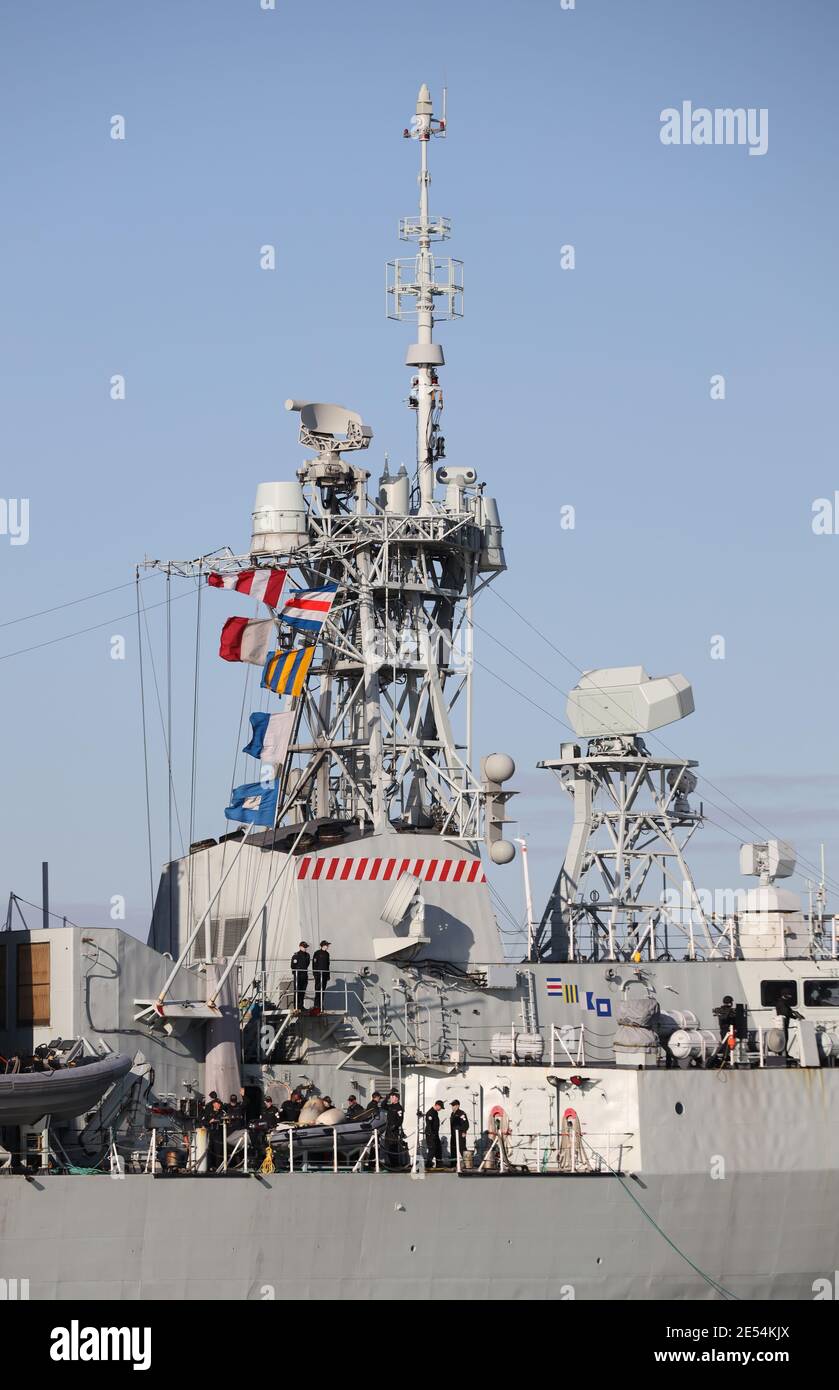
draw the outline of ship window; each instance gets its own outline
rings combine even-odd
[[[17,948],[17,1025],[48,1026],[50,1021],[50,942],[20,943]]]
[[[0,1027],[6,1027],[6,945],[0,946]]]
[[[783,992],[789,991],[792,997],[791,1001],[794,1007],[798,1002],[798,986],[796,981],[787,979],[785,980],[763,980],[760,987],[761,997],[761,1005],[765,1007],[774,1007]]]
[[[806,980],[803,987],[804,995],[804,1005],[808,1007],[839,1007],[839,979],[823,979],[819,980]]]

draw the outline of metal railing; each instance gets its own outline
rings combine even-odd
[[[421,1180],[426,1174],[425,1144],[419,1127],[403,1132],[395,1145],[377,1128],[356,1152],[345,1152],[337,1128],[324,1127],[323,1144],[315,1154],[293,1127],[287,1129],[287,1146],[272,1145],[265,1134],[256,1135],[246,1128],[231,1144],[226,1125],[222,1127],[220,1155],[212,1153],[207,1129],[199,1127],[176,1146],[153,1127],[147,1147],[122,1154],[112,1132],[106,1149],[91,1167],[80,1167],[71,1160],[57,1138],[45,1129],[35,1158],[39,1175],[103,1175],[121,1179],[136,1175],[155,1176],[223,1177],[264,1176],[324,1172],[357,1174],[396,1171]],[[636,1136],[630,1131],[542,1133],[484,1133],[470,1151],[443,1138],[441,1167],[460,1176],[563,1175],[619,1175]],[[13,1173],[10,1155],[0,1172]],[[25,1171],[31,1171],[32,1154],[24,1156],[28,1161]]]

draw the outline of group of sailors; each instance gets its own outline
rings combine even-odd
[[[308,941],[301,941],[290,962],[294,994],[294,1012],[299,1014],[305,1011],[305,998],[309,980],[309,969],[311,964],[314,982],[314,1003],[310,1013],[315,1016],[321,1015],[324,1008],[324,998],[331,972],[330,941],[322,940],[318,949],[310,957]]]
[[[227,1102],[223,1102],[215,1091],[211,1091],[200,1115],[199,1122],[208,1131],[208,1164],[211,1171],[215,1171],[224,1164],[225,1132],[228,1136],[234,1131],[247,1131],[252,1145],[264,1144],[267,1134],[280,1123],[280,1112],[269,1095],[265,1096],[256,1111],[246,1107],[244,1092],[237,1096],[232,1094]]]
[[[449,1165],[444,1165],[442,1142],[440,1134],[440,1124],[445,1102],[437,1099],[424,1114],[425,1165],[429,1168],[458,1167],[458,1153],[461,1163],[466,1150],[466,1136],[469,1129],[469,1120],[457,1099],[451,1102],[449,1122],[450,1126]],[[384,1149],[386,1166],[393,1171],[409,1166],[408,1146],[403,1127],[404,1109],[398,1090],[392,1089],[384,1101],[378,1091],[374,1092],[368,1112],[361,1112],[354,1117],[359,1118],[361,1114],[378,1112],[385,1114]],[[357,1104],[355,1096],[349,1099]]]
[[[297,1124],[306,1099],[303,1088],[295,1087],[278,1107],[270,1095],[265,1095],[257,1108],[246,1104],[244,1091],[239,1095],[231,1095],[226,1103],[212,1090],[199,1114],[199,1122],[208,1132],[208,1163],[211,1171],[216,1171],[224,1165],[225,1133],[247,1130],[255,1151],[265,1143],[268,1134],[280,1124]],[[394,1088],[384,1097],[377,1089],[366,1105],[362,1105],[354,1093],[348,1096],[344,1110],[347,1122],[384,1118],[383,1154],[386,1167],[394,1171],[406,1168],[410,1163],[408,1144],[404,1131],[404,1107],[398,1090]],[[437,1099],[424,1114],[425,1163],[428,1168],[456,1167],[465,1154],[470,1121],[456,1098],[451,1101],[449,1119],[450,1138],[448,1163],[444,1163],[441,1122],[446,1103]],[[326,1110],[334,1104],[329,1096],[323,1096],[320,1105]]]
[[[726,1056],[726,1052],[733,1049],[738,1041],[748,1039],[747,1016],[745,1005],[735,1003],[733,996],[725,994],[721,1004],[711,1011],[718,1020],[720,1040],[719,1046],[707,1065],[721,1065]],[[794,1020],[801,1020],[803,1015],[794,1008],[795,997],[791,988],[785,986],[779,993],[774,1003],[776,1015],[783,1032],[783,1054],[789,1066],[792,1061],[789,1052],[790,1023]]]

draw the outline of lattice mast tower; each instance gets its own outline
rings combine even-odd
[[[298,699],[296,734],[281,777],[277,825],[332,818],[380,833],[395,828],[428,829],[473,846],[485,835],[495,862],[508,862],[515,850],[503,837],[504,780],[512,774],[512,762],[504,756],[490,760],[487,775],[496,780],[482,783],[472,772],[472,606],[476,592],[506,567],[496,500],[486,496],[474,468],[444,465],[445,443],[441,430],[443,349],[433,338],[436,321],[462,316],[462,268],[459,261],[435,258],[431,245],[450,236],[450,222],[430,215],[428,154],[431,138],[446,135],[445,117],[436,119],[427,86],[421,86],[408,136],[419,143],[419,215],[400,220],[400,238],[417,242],[417,256],[390,262],[387,277],[388,317],[416,320],[416,341],[408,347],[405,361],[412,374],[407,406],[416,414],[416,471],[391,474],[386,460],[375,496],[369,487],[370,472],[351,460],[370,445],[373,433],[357,413],[337,405],[291,400],[285,406],[301,415],[299,442],[314,451],[291,482],[263,483],[257,490],[250,554],[211,557],[216,571],[266,564],[288,567],[291,581],[310,588],[337,583],[337,598],[323,629],[307,687]],[[295,640],[279,623],[278,647]]]
[[[725,945],[702,904],[686,856],[687,846],[703,820],[702,807],[690,801],[697,785],[694,760],[652,755],[643,736],[690,714],[694,707],[691,687],[682,675],[650,678],[641,666],[588,671],[568,697],[567,714],[571,727],[586,743],[562,743],[559,758],[540,761],[539,766],[553,771],[573,800],[573,823],[563,864],[543,915],[538,938],[539,952],[554,960],[653,959],[677,949],[693,959],[698,951],[713,956]]]
[[[280,815],[296,820],[303,814],[356,820],[380,833],[393,825],[435,828],[454,839],[475,843],[481,834],[482,785],[472,774],[472,604],[476,591],[505,567],[496,503],[485,496],[474,468],[444,466],[445,444],[441,430],[443,349],[434,339],[434,322],[462,315],[461,263],[433,256],[432,243],[449,237],[450,222],[429,213],[429,147],[432,138],[445,135],[445,117],[436,120],[427,86],[422,85],[408,136],[420,145],[419,215],[400,220],[400,238],[418,242],[417,256],[388,264],[387,303],[390,318],[416,320],[416,341],[407,349],[406,364],[412,373],[408,404],[416,414],[416,473],[412,480],[403,468],[393,477],[386,464],[375,498],[367,494],[368,473],[343,463],[340,452],[369,444],[372,433],[357,420],[357,434],[334,432],[327,441],[306,415],[324,408],[302,406],[301,443],[319,442],[322,454],[299,471],[307,496],[308,546],[300,569],[312,582],[338,581],[340,602],[324,634],[319,690],[306,692],[295,754],[300,765],[288,778]],[[323,486],[324,443],[331,464],[329,486]],[[462,717],[462,737],[455,733],[455,708]]]

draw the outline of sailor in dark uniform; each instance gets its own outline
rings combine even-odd
[[[290,1123],[296,1123],[299,1117],[303,1102],[303,1098],[299,1090],[294,1089],[287,1100],[283,1102],[280,1108],[280,1116],[283,1121]]]
[[[376,1090],[372,1095],[369,1101],[364,1107],[362,1112],[365,1118],[369,1120],[375,1120],[384,1108],[381,1093]]]
[[[330,976],[331,963],[329,949],[330,942],[324,940],[320,942],[320,948],[313,953],[312,964],[315,991],[314,1008],[313,1013],[318,1014],[323,1011],[324,1001],[324,995]]]
[[[776,1015],[782,1020],[784,1037],[784,1056],[789,1058],[788,1048],[789,1044],[789,1026],[792,1019],[800,1020],[803,1016],[793,1008],[793,992],[787,987],[781,993],[775,1004]]]
[[[442,1162],[442,1149],[440,1137],[440,1115],[445,1103],[437,1100],[424,1115],[426,1160],[427,1166],[439,1167]]]
[[[260,1119],[265,1126],[267,1131],[274,1129],[280,1122],[280,1114],[278,1109],[274,1104],[272,1097],[270,1095],[266,1097],[261,1110]]]
[[[355,1095],[349,1095],[347,1102],[345,1112],[348,1120],[353,1120],[365,1113],[364,1108],[359,1104]]]
[[[221,1101],[216,1097],[206,1109],[204,1119],[208,1134],[208,1164],[211,1171],[215,1171],[222,1165],[224,1150],[224,1127],[226,1123],[226,1116]]]
[[[393,1090],[388,1095],[387,1103],[383,1110],[386,1116],[385,1129],[385,1155],[388,1168],[396,1169],[402,1166],[402,1126],[404,1118],[404,1109],[397,1091]]]
[[[298,951],[292,956],[290,963],[294,988],[294,1004],[295,1012],[300,1012],[304,1009],[305,994],[308,983],[308,974],[310,959],[307,942],[301,940]]]
[[[228,1119],[230,1129],[237,1129],[242,1127],[243,1121],[243,1107],[241,1097],[232,1094],[226,1108]]]
[[[734,1026],[736,1019],[736,1010],[732,996],[725,995],[721,1005],[711,1011],[718,1018],[720,1039],[724,1039],[728,1036],[729,1030]]]
[[[469,1123],[465,1112],[461,1109],[459,1100],[452,1100],[451,1105],[450,1123],[451,1145],[450,1149],[452,1166],[456,1165],[458,1151],[462,1159],[466,1149],[466,1134],[469,1128]]]

